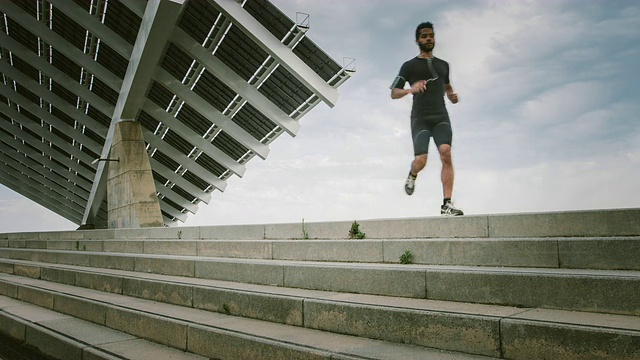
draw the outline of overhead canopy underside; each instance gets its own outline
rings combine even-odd
[[[185,221],[189,213],[196,213],[200,203],[209,203],[215,190],[224,191],[228,177],[244,175],[246,163],[254,157],[267,158],[269,144],[284,132],[296,136],[300,118],[322,101],[333,107],[337,98],[337,88],[348,79],[351,69],[336,62],[306,36],[308,18],[303,15],[297,24],[266,0],[153,1],[133,0],[1,0],[0,5],[2,31],[0,35],[0,167],[0,183],[77,224],[90,224],[98,228],[106,227],[107,219],[104,177],[115,122],[135,120],[141,122],[165,225]]]

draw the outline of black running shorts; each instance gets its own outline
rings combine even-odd
[[[433,137],[434,141],[438,148],[444,144],[452,145],[452,130],[449,118],[447,114],[439,114],[437,115],[430,115],[412,118],[411,121],[411,127],[414,151],[415,156],[427,154],[429,146],[430,138]]]

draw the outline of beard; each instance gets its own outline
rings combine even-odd
[[[429,52],[433,51],[434,47],[435,47],[435,43],[431,44],[427,44],[419,43],[419,47],[421,51],[425,52]]]

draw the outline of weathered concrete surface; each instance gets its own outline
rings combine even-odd
[[[135,271],[149,273],[183,276],[193,277],[195,273],[195,260],[185,258],[183,259],[177,258],[155,257],[152,256],[148,257],[139,256],[135,258]]]
[[[157,301],[165,303],[187,306],[191,307],[193,304],[193,291],[191,287],[182,284],[131,278],[123,278],[123,294],[129,296]]]
[[[620,210],[600,210],[518,214],[488,215],[489,237],[557,237],[568,236],[572,237],[589,236],[640,236],[640,209],[624,209]]]
[[[50,356],[62,359],[95,360],[114,360],[123,359],[150,360],[166,359],[183,360],[207,360],[203,357],[139,339],[131,335],[89,322],[30,305],[23,302],[0,296],[0,333],[19,341],[24,341],[29,345]],[[78,300],[77,305],[88,310],[87,300]],[[2,311],[2,309],[20,310],[12,314]],[[114,356],[109,354],[118,354]]]
[[[215,358],[224,354],[224,358],[229,359],[294,359],[325,360],[330,359],[330,353],[325,351],[300,347],[295,345],[282,342],[271,341],[267,339],[221,330],[215,330],[211,328],[195,325],[189,326],[189,339],[188,350],[208,357]]]
[[[303,298],[299,298],[269,294],[265,294],[227,289],[200,287],[193,287],[193,307],[201,309],[224,313],[235,316],[239,316],[298,326],[304,326],[303,315]]]
[[[467,238],[463,239],[426,239],[404,240],[384,240],[384,262],[399,262],[400,257],[407,249],[411,252],[414,264],[455,265],[501,266],[536,267],[558,267],[558,257],[557,240],[527,239],[480,239]]]
[[[146,149],[141,124],[136,121],[121,121],[116,124],[111,147],[110,158],[118,161],[111,161],[107,164],[108,170],[107,181],[108,229],[129,228],[164,227],[164,225],[148,155]]]
[[[464,217],[429,217],[423,218],[358,220],[361,232],[366,234],[367,239],[465,238],[556,237],[640,236],[640,208],[630,209],[611,209],[595,210],[462,216]],[[69,240],[116,239],[123,240],[146,239],[157,239],[194,240],[198,239],[221,240],[303,239],[307,235],[309,239],[348,239],[352,221],[304,223],[304,229],[301,223],[254,225],[233,225],[194,227],[95,230],[85,230],[72,232],[22,233],[10,233],[0,234],[0,246],[24,248],[26,240]]]
[[[382,241],[376,240],[351,240],[347,241],[343,240],[332,241],[298,240],[289,240],[285,241],[273,241],[273,259],[312,261],[364,262],[383,262],[383,248]]]
[[[561,267],[569,268],[623,270],[640,270],[640,237],[614,237],[612,238],[585,238],[579,239],[573,238],[559,241],[558,245],[559,249],[559,259]]]
[[[337,333],[342,333],[398,343],[403,343],[489,356],[500,357],[500,337],[499,324],[500,318],[485,317],[403,309],[383,308],[359,304],[337,303],[324,301],[306,300],[305,305],[305,325],[312,328]]]
[[[619,314],[640,315],[640,274],[629,272],[622,274],[581,270],[565,271],[542,270],[538,271],[498,270],[490,270],[476,269],[472,271],[457,269],[439,269],[427,270],[427,298],[432,299],[529,307],[564,309]]]
[[[76,317],[76,318],[86,320],[96,324],[105,324],[106,314],[106,305],[103,303],[86,299],[79,299],[75,296],[63,294],[56,294],[54,298],[54,305],[53,310],[60,313]]]
[[[259,241],[245,240],[225,241],[223,240],[202,240],[197,242],[197,256],[214,257],[249,258],[256,259],[269,259],[273,258],[272,241],[257,240]]]
[[[187,332],[187,323],[133,310],[115,307],[108,307],[106,315],[106,326],[148,340],[182,350],[186,350]]]
[[[555,323],[547,323],[522,320],[507,319],[502,322],[503,346],[503,354],[505,358],[518,360],[535,359],[599,360],[635,360],[640,358],[640,332],[624,332]]]
[[[39,351],[55,358],[69,360],[82,360],[82,352],[86,345],[63,336],[55,332],[40,326],[35,325],[31,325],[26,327],[25,343],[38,349]]]
[[[426,296],[424,270],[409,267],[405,268],[390,268],[382,269],[374,267],[357,266],[325,266],[319,264],[315,266],[301,265],[285,265],[284,280],[284,286],[298,288],[359,293],[407,297],[423,298]]]
[[[265,263],[234,261],[197,261],[195,264],[195,277],[200,278],[242,282],[257,284],[272,285],[278,285],[282,286],[284,282],[283,277],[283,267],[278,265]]]
[[[334,344],[317,348],[319,339],[307,331],[309,327],[375,337],[379,336],[391,341],[410,342],[429,342],[433,347],[440,339],[445,346],[464,348],[465,352],[489,355],[495,350],[490,344],[501,344],[494,336],[504,340],[505,328],[496,331],[495,326],[512,321],[516,322],[531,321],[541,324],[553,324],[565,326],[559,336],[569,336],[565,325],[577,326],[596,333],[601,330],[620,334],[639,333],[640,319],[636,316],[589,314],[568,311],[546,310],[532,310],[460,303],[446,303],[415,299],[348,294],[329,293],[323,298],[305,298],[304,327],[294,327],[237,317],[232,317],[181,307],[142,300],[127,300],[123,295],[112,295],[105,297],[94,291],[81,292],[67,285],[58,285],[20,277],[3,275],[23,284],[40,284],[44,293],[48,287],[57,294],[71,292],[67,296],[75,296],[83,303],[96,296],[107,303],[106,322],[117,329],[132,333],[148,331],[149,339],[157,342],[168,341],[167,337],[177,331],[178,339],[182,339],[182,326],[186,323],[188,335],[188,348],[193,340],[191,328],[209,324],[217,329],[203,327],[206,331],[223,332],[234,340],[229,343],[243,342],[236,337],[246,336],[251,340],[247,346],[261,349],[266,343],[274,349],[266,351],[290,351],[292,346],[303,353],[309,349],[319,349],[330,354],[337,349]],[[244,299],[240,296],[231,296],[242,292],[229,289],[221,297],[219,293],[210,294],[214,301],[226,300],[237,301],[240,306],[249,304],[257,311],[258,297]],[[34,321],[40,322],[66,318],[59,314],[51,319],[49,314],[39,315],[27,306],[7,307],[14,316],[20,313],[30,315]],[[569,342],[568,347],[575,346],[569,351],[579,351],[578,344]],[[322,336],[335,336],[338,340],[340,335],[321,332]],[[631,345],[625,342],[625,351],[629,351]],[[229,350],[234,357],[237,350]],[[339,350],[344,357],[349,354]],[[225,346],[216,349],[228,350]],[[275,301],[271,306],[279,306]],[[409,329],[406,324],[413,324]],[[117,327],[130,326],[125,329]]]

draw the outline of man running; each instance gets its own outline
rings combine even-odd
[[[413,94],[413,102],[411,114],[411,127],[415,157],[411,165],[410,171],[405,183],[405,190],[408,195],[412,195],[415,188],[415,181],[418,174],[426,165],[430,139],[432,136],[438,149],[442,163],[441,177],[444,197],[441,214],[454,216],[463,215],[462,211],[454,207],[452,200],[454,173],[451,154],[452,132],[450,121],[444,100],[444,94],[455,105],[458,101],[458,96],[449,81],[449,64],[444,60],[434,57],[432,53],[435,46],[435,35],[432,22],[425,22],[417,26],[415,34],[420,53],[417,57],[407,61],[403,64],[398,75],[391,86],[391,99],[399,99],[409,94]],[[404,90],[407,81],[411,87]]]

